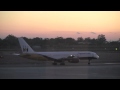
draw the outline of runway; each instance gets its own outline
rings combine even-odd
[[[58,64],[57,66],[53,66],[52,63],[53,62],[46,61],[42,61],[32,60],[24,58],[17,56],[6,55],[3,59],[0,59],[0,79],[120,79],[120,53],[99,53],[100,57],[100,59],[99,60],[95,60],[91,61],[91,65],[86,64],[89,62],[87,60],[83,61],[81,61],[78,63],[70,63],[66,62],[65,64],[67,65],[63,66],[62,66]]]
[[[106,65],[92,66],[59,66],[43,67],[1,67],[0,70],[0,79],[120,79],[120,65],[115,65],[115,64],[113,65],[108,65],[104,66]]]

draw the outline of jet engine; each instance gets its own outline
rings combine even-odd
[[[73,63],[79,63],[79,59],[74,56],[76,55],[70,55],[68,58],[68,62]]]

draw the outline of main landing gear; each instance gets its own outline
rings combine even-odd
[[[56,63],[55,61],[51,64],[56,65],[57,65],[57,61]]]
[[[88,65],[90,65],[90,63],[91,59],[88,59]]]
[[[63,62],[61,62],[60,65],[65,65],[65,63]]]
[[[65,65],[65,63],[66,62],[62,61],[61,60],[60,65]],[[55,61],[51,64],[56,65],[57,65],[57,62]]]

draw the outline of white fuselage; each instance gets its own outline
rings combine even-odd
[[[89,58],[98,59],[99,57],[95,52],[85,51],[61,51],[63,52],[59,51],[61,52],[58,51],[56,52],[34,52],[34,54],[38,54],[46,56],[51,58],[58,59],[68,58],[68,56],[74,56],[74,58],[79,58],[80,59],[85,58]]]

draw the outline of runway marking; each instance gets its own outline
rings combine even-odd
[[[103,63],[106,64],[120,64],[120,63]]]
[[[80,75],[84,76],[89,74],[59,74],[62,75],[66,75],[70,76],[75,75],[79,75],[80,77]]]

